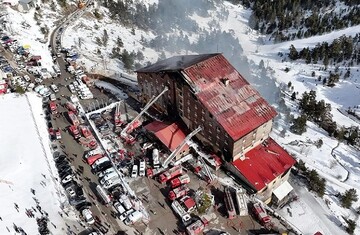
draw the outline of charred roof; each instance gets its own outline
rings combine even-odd
[[[163,60],[156,62],[156,63],[137,70],[137,72],[144,72],[146,73],[151,72],[155,72],[153,73],[164,71],[173,71],[184,70],[184,69],[200,62],[208,59],[214,56],[218,55],[218,53],[214,54],[210,54],[192,55],[186,55],[176,56]]]

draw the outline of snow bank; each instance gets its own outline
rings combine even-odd
[[[0,201],[1,207],[0,216],[2,220],[0,223],[0,234],[8,233],[7,230],[14,231],[13,224],[21,228],[28,234],[38,234],[38,229],[36,218],[41,216],[39,209],[33,210],[34,218],[29,218],[25,213],[26,209],[36,208],[36,201],[37,199],[42,211],[48,213],[49,220],[48,227],[53,234],[60,234],[60,230],[66,228],[64,219],[59,215],[60,206],[66,206],[66,198],[61,187],[55,179],[56,170],[52,158],[46,125],[43,118],[42,103],[41,98],[37,97],[35,93],[19,96],[15,94],[8,94],[0,97],[0,108],[2,115],[0,115],[0,128],[1,132],[0,139],[1,154],[0,159],[1,170],[0,179]],[[31,189],[34,190],[32,194]]]

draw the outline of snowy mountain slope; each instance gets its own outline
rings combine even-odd
[[[335,157],[331,156],[331,151],[337,144],[337,140],[328,136],[326,132],[308,121],[308,131],[301,136],[293,134],[288,131],[289,121],[287,108],[293,115],[298,115],[297,105],[288,98],[284,102],[287,107],[280,103],[280,88],[286,93],[291,92],[283,88],[290,80],[295,91],[299,92],[298,98],[302,92],[312,89],[316,90],[318,99],[324,99],[326,103],[331,103],[333,118],[338,124],[348,126],[359,124],[340,113],[337,109],[360,104],[359,97],[358,81],[359,73],[356,67],[350,69],[352,76],[347,80],[342,80],[333,88],[325,87],[311,75],[312,71],[316,72],[316,77],[325,73],[319,70],[321,65],[307,65],[301,61],[284,61],[278,56],[278,52],[286,52],[292,43],[299,49],[305,46],[313,47],[319,42],[326,41],[330,42],[341,35],[353,35],[360,30],[358,25],[353,27],[319,36],[276,44],[271,41],[266,40],[267,37],[249,27],[249,19],[252,12],[239,5],[234,5],[227,2],[221,2],[216,5],[215,9],[208,10],[205,18],[202,14],[194,13],[188,16],[195,21],[198,28],[196,33],[184,30],[180,25],[163,35],[184,39],[181,34],[188,36],[190,43],[189,48],[181,47],[182,43],[177,43],[165,41],[161,48],[152,47],[150,42],[159,36],[156,31],[140,29],[135,26],[125,26],[108,17],[108,9],[100,6],[96,6],[66,30],[63,37],[64,47],[76,47],[81,55],[81,60],[88,71],[97,73],[110,74],[123,72],[123,63],[118,59],[113,59],[109,57],[119,35],[124,45],[121,50],[125,49],[129,52],[142,52],[144,59],[136,58],[135,61],[144,65],[149,61],[154,62],[163,56],[169,56],[181,53],[200,53],[222,52],[226,50],[226,56],[247,79],[279,110],[279,117],[274,127],[273,137],[298,159],[302,159],[310,169],[316,169],[321,176],[327,179],[327,192],[325,199],[329,200],[330,205],[323,208],[329,216],[334,213],[337,220],[333,220],[332,225],[343,223],[342,215],[356,220],[355,215],[349,210],[338,207],[339,199],[332,195],[350,188],[356,188],[359,195],[359,176],[358,165],[360,156],[358,152],[343,143],[334,150]],[[218,31],[227,33],[238,40],[239,45],[229,44],[223,41],[219,37],[207,44],[202,43],[200,48],[199,43],[206,34],[215,35]],[[298,224],[304,234],[314,233],[315,227],[304,224]],[[102,40],[105,28],[109,36],[107,45],[98,45],[96,37]],[[287,218],[296,221],[301,220],[301,211],[297,212],[294,207],[292,216]],[[319,229],[328,227],[329,221],[313,219],[319,223]],[[102,20],[97,20],[92,13],[96,8],[103,16]],[[316,148],[313,142],[321,138],[325,144],[320,148]],[[308,144],[296,146],[290,145],[290,141],[302,141]],[[153,0],[143,1],[147,7],[160,1]],[[300,202],[307,204],[307,208],[312,208],[312,201],[306,200]],[[171,51],[163,49],[165,44],[174,45]],[[287,67],[291,70],[287,73],[283,70]],[[315,199],[320,203],[324,203],[323,199]],[[345,233],[344,229],[340,230],[339,234]],[[237,51],[233,55],[228,51]],[[358,207],[360,203],[356,203],[353,207]],[[335,68],[329,65],[329,70]],[[340,67],[340,72],[345,69]],[[358,226],[356,232],[360,232]],[[326,234],[330,230],[324,230]],[[285,210],[284,216],[288,215]]]
[[[244,76],[248,79],[256,79],[262,72],[257,65],[264,61],[267,76],[273,78],[279,84],[286,84],[291,81],[295,90],[300,93],[313,89],[317,90],[318,99],[323,99],[332,105],[333,119],[341,125],[349,126],[358,124],[335,109],[359,104],[358,96],[354,96],[358,91],[356,87],[358,83],[356,79],[357,73],[356,68],[352,68],[352,77],[345,81],[340,81],[334,88],[324,87],[311,76],[312,71],[316,71],[317,77],[323,73],[319,69],[320,65],[307,65],[303,62],[282,62],[282,58],[278,56],[278,52],[286,52],[292,43],[300,48],[305,46],[314,47],[318,42],[331,41],[340,35],[354,35],[360,26],[356,26],[321,36],[277,44],[273,45],[271,41],[264,43],[266,37],[251,29],[248,24],[251,11],[245,9],[241,6],[237,6],[225,2],[213,10],[209,10],[207,18],[194,13],[188,17],[196,22],[201,31],[212,32],[219,29],[229,33],[239,40],[239,45],[242,49],[242,55],[249,59],[248,68],[237,67],[241,73],[245,73],[250,68],[250,74]],[[311,226],[298,222],[299,226],[304,233],[308,234],[316,232],[316,228],[326,234],[336,231],[341,234],[346,232],[337,229],[337,225],[344,222],[340,215],[349,215],[349,211],[338,206],[339,201],[333,194],[344,191],[350,188],[358,188],[358,173],[357,165],[360,155],[350,147],[342,144],[334,152],[338,163],[331,154],[331,150],[338,144],[336,140],[328,136],[326,132],[308,121],[308,131],[302,136],[295,135],[289,132],[285,134],[287,138],[283,139],[282,128],[287,130],[288,124],[282,118],[275,126],[273,137],[299,159],[304,160],[310,169],[316,169],[322,177],[326,178],[328,183],[326,199],[332,204],[322,209],[327,213],[336,215],[337,222],[324,221],[325,215],[320,219],[312,219],[320,225],[317,227]],[[136,35],[129,33],[131,29],[111,23],[111,28],[115,27],[123,34],[118,34],[122,39],[126,48],[140,49],[142,45],[142,51],[146,60],[156,61],[161,51],[148,48],[146,43],[142,42],[137,34],[142,31],[136,28]],[[290,141],[294,140],[307,142],[309,139],[313,142],[321,138],[325,144],[319,149],[312,143],[304,147],[287,145]],[[183,30],[182,33],[188,35],[191,42],[195,42],[200,39],[199,35]],[[218,11],[225,11],[219,8],[225,8],[228,15],[221,20],[217,20]],[[266,82],[270,84],[274,81],[264,79],[254,85],[261,90]],[[178,48],[173,52],[163,51],[168,56],[186,51],[186,48]],[[166,34],[172,36],[180,36],[181,27]],[[81,36],[94,34],[100,36],[101,28],[97,33],[90,29],[86,34],[82,32]],[[297,114],[294,102],[285,102],[291,110]],[[267,93],[274,93],[278,88],[266,85]],[[109,53],[109,48],[100,47],[101,54]],[[302,218],[294,213],[290,219],[298,221]],[[115,70],[119,68],[113,64],[107,63],[109,68]],[[69,29],[69,35],[80,35],[75,33],[73,29]],[[290,73],[283,72],[286,67],[290,67]],[[327,229],[330,222],[335,229]],[[317,199],[318,203],[324,204],[323,200]],[[313,202],[313,198],[306,201]],[[108,20],[105,14],[104,21]],[[152,34],[151,39],[157,36]],[[349,171],[350,175],[345,182]],[[231,57],[231,62],[236,63]],[[285,114],[279,113],[284,118]],[[307,208],[312,208],[311,203]],[[271,103],[278,107],[277,103]],[[350,218],[356,218],[352,214]],[[312,218],[310,213],[308,217]]]

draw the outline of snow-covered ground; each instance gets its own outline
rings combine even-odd
[[[0,146],[1,150],[0,163],[1,167],[0,180],[0,203],[1,207],[0,214],[1,219],[0,224],[0,234],[14,233],[14,224],[22,229],[28,234],[38,234],[38,227],[36,219],[47,213],[49,220],[48,227],[53,234],[65,234],[66,223],[71,224],[75,219],[72,212],[67,209],[67,199],[61,186],[56,179],[56,168],[53,161],[47,129],[42,108],[42,100],[34,93],[28,93],[21,96],[14,94],[9,94],[0,96],[0,110],[2,110],[2,115],[0,115]],[[30,218],[25,213],[27,209],[32,211],[34,218]],[[70,217],[66,216],[64,212],[70,213]],[[37,202],[41,209],[41,213],[37,207]]]
[[[280,213],[295,225],[305,234],[311,234],[317,231],[321,231],[325,234],[345,234],[344,230],[339,230],[337,225],[344,221],[341,216],[357,220],[357,224],[360,224],[360,220],[349,210],[339,207],[339,201],[333,194],[344,191],[350,188],[356,188],[360,194],[359,164],[360,160],[359,152],[342,143],[333,152],[335,156],[331,156],[331,150],[338,144],[336,140],[330,137],[322,130],[308,121],[307,132],[300,136],[292,134],[288,130],[289,124],[284,121],[284,115],[280,113],[282,117],[274,127],[272,137],[298,159],[302,159],[310,169],[316,169],[327,181],[327,190],[324,199],[315,198],[303,186],[297,187],[295,182],[294,188],[300,197],[299,201],[291,204],[292,217],[287,211],[287,206]],[[268,74],[278,84],[286,84],[291,81],[294,91],[299,92],[298,99],[304,91],[315,90],[318,98],[332,105],[333,120],[343,126],[360,125],[344,115],[336,109],[346,109],[360,104],[360,79],[357,79],[360,74],[357,67],[351,68],[351,76],[346,80],[341,79],[333,88],[323,86],[316,78],[329,72],[319,71],[322,66],[320,61],[317,65],[307,64],[300,60],[293,62],[278,56],[279,51],[285,54],[292,43],[298,50],[304,47],[313,47],[318,43],[325,41],[330,42],[342,35],[353,35],[360,31],[360,25],[318,36],[275,44],[266,37],[251,29],[247,23],[252,11],[241,6],[236,6],[224,1],[223,5],[229,13],[228,17],[219,22],[219,30],[231,32],[234,37],[238,38],[243,50],[243,55],[256,65],[263,61]],[[159,58],[159,53],[153,49],[143,46],[142,39],[150,40],[156,36],[151,31],[147,32],[135,28],[135,36],[131,29],[121,25],[106,16],[106,10],[100,6],[99,10],[105,17],[101,20],[97,20],[90,13],[85,14],[66,29],[62,37],[63,47],[74,47],[80,52],[81,60],[90,72],[105,74],[122,72],[122,64],[117,60],[110,59],[109,56],[118,36],[122,39],[125,48],[129,52],[141,51],[144,56],[143,62],[149,61],[154,62]],[[13,29],[19,31],[17,39],[23,44],[30,44],[32,49],[43,57],[45,66],[51,65],[51,59],[48,50],[44,48],[47,44],[38,44],[37,38],[41,36],[38,27],[33,19],[33,13],[20,14],[12,10],[8,10],[14,19],[12,25]],[[206,18],[194,14],[190,17],[197,22],[199,27],[209,31],[214,30],[214,26],[208,26],[216,17],[216,11],[209,11],[210,17]],[[108,45],[97,45],[96,37],[102,38],[105,28],[109,36]],[[286,103],[293,113],[296,114],[295,104],[287,99]],[[24,30],[20,23],[25,20],[31,25],[31,29]],[[321,148],[316,148],[313,142],[321,138],[324,144]],[[159,2],[156,0],[147,0],[143,2],[148,5]],[[189,39],[193,42],[197,37],[193,35]],[[358,225],[355,233],[360,234],[360,229]],[[315,78],[310,75],[314,70],[316,74]],[[287,130],[285,136],[281,133],[283,129]],[[360,204],[356,203],[352,208],[357,208]],[[335,69],[329,65],[328,71]],[[289,72],[284,72],[285,68],[290,68]],[[325,206],[324,202],[325,198],[329,201]],[[293,145],[294,141],[301,144]],[[164,53],[169,56],[169,52]]]
[[[39,17],[40,26],[34,18],[35,9],[30,9],[30,11],[26,13],[19,14],[19,12],[11,8],[7,8],[7,14],[8,23],[6,26],[6,28],[12,38],[18,40],[20,46],[30,47],[29,51],[31,55],[37,56],[41,56],[41,62],[43,67],[48,69],[48,71],[52,71],[53,64],[50,52],[48,48],[48,41],[50,36],[51,30],[55,25],[54,23],[59,16],[53,12],[45,10],[42,14],[44,18]],[[42,27],[47,27],[49,30],[49,37],[45,37],[40,31]]]

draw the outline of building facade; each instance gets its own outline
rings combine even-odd
[[[168,90],[155,102],[154,107],[159,111],[174,119],[180,119],[191,132],[201,125],[202,129],[196,136],[204,145],[211,146],[215,152],[225,160],[225,166],[249,191],[256,192],[263,201],[270,202],[274,191],[288,179],[291,167],[295,164],[295,160],[281,147],[269,137],[276,112],[221,54],[175,56],[146,67],[137,71],[138,82],[141,92],[141,102],[146,103],[153,97],[159,95],[167,86]],[[275,195],[284,195],[284,189]]]
[[[156,109],[166,114],[179,116],[191,131],[200,126],[204,128],[197,136],[203,143],[212,146],[214,150],[224,156],[225,160],[230,162],[243,157],[245,153],[268,137],[272,127],[272,120],[276,113],[274,109],[260,96],[221,54],[208,54],[210,55],[182,56],[174,59],[170,57],[170,65],[165,61],[162,66],[157,63],[137,71],[138,75],[138,81],[142,95],[141,101],[145,103],[152,97],[158,95],[166,85],[169,89],[155,104]],[[211,74],[217,77],[206,77],[201,74]],[[221,67],[226,69],[220,73]],[[259,115],[265,117],[259,119]]]

